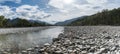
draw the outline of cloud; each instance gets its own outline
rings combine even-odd
[[[15,14],[10,7],[6,6],[0,6],[0,13],[1,11],[0,15],[8,16],[6,17],[8,18],[12,18],[13,14],[14,16]]]
[[[20,5],[22,6],[20,6],[15,8],[14,7],[4,6],[0,6],[0,13],[1,11],[0,15],[4,15],[8,18],[14,18],[18,17],[27,19],[40,20],[54,24],[54,23],[67,20],[70,19],[83,16],[87,15],[91,15],[97,13],[98,11],[102,11],[104,9],[111,9],[120,7],[120,0],[48,0],[50,1],[46,0],[42,2],[42,0],[41,1],[40,3],[36,0],[33,3],[37,4],[34,6],[30,6],[32,5],[32,1],[31,3],[25,3],[24,5],[24,2],[28,2],[26,1],[25,1],[22,3],[21,2],[23,1],[20,0],[0,0],[0,3],[2,3],[6,1],[11,1],[16,3],[20,3],[22,4]],[[43,6],[39,4],[45,4]],[[47,3],[42,3],[45,2]],[[39,3],[36,3],[37,2]],[[45,6],[47,7],[44,7]]]
[[[117,3],[120,2],[120,1],[116,0],[115,1],[111,0],[112,1],[108,0],[74,0],[71,2],[68,0],[49,0],[51,1],[47,4],[49,5],[56,8],[59,12],[53,13],[51,17],[44,19],[42,20],[44,21],[54,23],[58,22],[63,21],[74,18],[86,15],[91,15],[97,13],[98,11],[102,11],[104,9],[111,9],[120,7],[119,4],[120,6],[120,4]],[[69,1],[68,2],[68,3],[65,2]],[[113,2],[115,3],[112,3]]]
[[[103,4],[108,2],[108,0],[86,0],[88,3],[93,4]]]
[[[101,7],[109,1],[107,0],[72,0],[74,1],[68,4],[66,3],[67,1],[70,2],[67,0],[50,0],[49,5],[54,7],[58,9],[59,11],[64,12],[71,12],[72,10],[72,12],[76,10],[77,8],[77,11],[87,9],[89,10],[90,8],[93,9],[91,8],[96,7],[101,6]],[[66,2],[65,3],[65,1],[66,1]]]
[[[0,3],[3,3],[7,1],[11,1],[17,3],[21,3],[21,0],[0,0]]]
[[[50,14],[45,13],[44,11],[40,10],[38,6],[37,6],[23,5],[19,7],[17,7],[15,11],[11,10],[14,9],[7,6],[0,6],[0,13],[1,11],[0,15],[3,15],[7,18],[11,18],[11,19],[19,17],[20,18],[28,19],[31,20],[29,19],[36,20],[41,20],[39,19],[44,18],[48,16]]]
[[[91,4],[86,0],[80,0],[82,1],[78,0],[74,0],[70,3],[66,3],[67,1],[66,2],[63,0],[50,0],[50,2],[48,4],[51,6],[56,7],[54,8],[59,9],[57,10],[61,12],[59,12],[53,13],[51,17],[44,19],[42,20],[44,21],[54,23],[58,22],[63,21],[74,18],[86,15],[91,15],[99,11],[100,10],[102,9],[98,9],[103,7],[99,6],[98,6]],[[93,10],[96,8],[98,10]]]
[[[17,8],[16,9],[16,13],[18,13],[19,17],[24,18],[34,19],[38,20],[45,17],[49,15],[50,14],[45,13],[44,11],[40,10],[38,6],[32,6],[28,5],[24,5],[22,6],[21,6]]]
[[[49,4],[48,2],[49,5],[54,7],[58,9],[58,10],[62,12],[66,12],[70,9],[68,8],[74,8],[73,5],[74,1],[73,0],[69,1],[69,0],[68,1],[64,0],[50,0]]]

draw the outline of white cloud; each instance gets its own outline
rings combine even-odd
[[[16,9],[16,13],[18,13],[20,18],[25,18],[34,19],[38,20],[45,17],[46,16],[48,16],[48,14],[41,10],[40,11],[38,6],[36,6],[24,5],[22,6],[21,6]]]
[[[59,11],[63,12],[67,12],[68,10],[72,10],[73,7],[74,9],[73,5],[75,1],[73,0],[50,0],[49,5],[54,7],[58,9],[59,9]],[[69,9],[70,8],[72,9]]]
[[[109,1],[107,0],[86,0],[88,3],[93,4],[100,4],[107,3]]]
[[[48,14],[41,10],[40,11],[38,6],[37,6],[23,5],[21,6],[17,8],[16,7],[16,11],[13,11],[12,8],[11,8],[7,6],[0,6],[0,13],[1,11],[0,15],[3,15],[7,18],[12,18],[10,19],[14,18],[18,18],[17,17],[26,19],[39,20],[42,18],[46,18],[44,17],[48,16]]]
[[[91,15],[97,13],[98,11],[102,11],[104,9],[111,9],[115,8],[120,7],[118,4],[114,3],[113,4],[109,3],[111,1],[107,0],[71,0],[73,1],[65,0],[50,0],[49,4],[48,2],[49,5],[54,7],[60,11],[61,12],[52,13],[54,14],[50,17],[42,20],[44,21],[54,23],[61,21],[63,21],[74,18],[86,15]],[[119,0],[115,1],[118,2],[118,1]]]
[[[0,6],[0,13],[1,11],[0,15],[8,16],[6,17],[8,18],[12,18],[12,17],[15,13],[12,11],[10,7],[6,6]]]
[[[39,7],[37,6],[24,5],[21,6],[17,8],[16,7],[16,12],[36,12]]]
[[[65,3],[69,0],[64,1],[66,0],[51,0],[49,3],[49,5],[54,7],[58,9],[60,12],[53,13],[51,17],[44,19],[42,20],[44,21],[53,23],[53,24],[57,22],[63,21],[74,18],[86,15],[90,15],[95,13],[99,10],[94,10],[93,7],[95,7],[91,4],[87,3],[88,2],[83,0],[80,2],[77,1],[79,0],[75,0],[68,4],[69,3]]]
[[[61,11],[61,12],[71,12],[72,11],[73,12],[73,11],[79,11],[82,10],[83,11],[83,10],[87,10],[88,9],[89,10],[91,8],[92,9],[93,7],[96,7],[96,6],[101,6],[102,8],[103,4],[104,4],[108,2],[108,0],[72,0],[72,2],[70,2],[69,4],[68,3],[66,3],[68,1],[69,2],[69,0],[50,0],[49,5],[52,6],[58,9],[59,11]],[[76,10],[77,9],[77,10]],[[78,10],[79,9],[79,10]]]
[[[6,1],[11,1],[16,3],[20,3],[22,1],[20,0],[0,0],[0,3],[4,3]]]
[[[50,0],[47,5],[49,6],[47,7],[55,7],[48,10],[47,8],[44,10],[40,10],[39,6],[35,6],[25,5],[20,6],[16,8],[16,11],[11,10],[14,9],[7,6],[0,6],[0,13],[1,11],[0,15],[4,15],[9,18],[13,18],[18,17],[28,19],[33,19],[40,20],[52,23],[54,23],[58,22],[63,21],[74,18],[86,15],[91,15],[97,13],[98,11],[102,11],[104,9],[111,9],[120,7],[120,1],[118,0]],[[17,3],[19,3],[22,1],[20,0],[0,0],[0,3],[7,1],[13,1]],[[46,10],[46,12],[48,11],[49,13],[45,13]],[[50,15],[52,16],[49,16]],[[48,16],[50,17],[47,17]]]

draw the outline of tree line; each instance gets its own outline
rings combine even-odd
[[[29,27],[42,26],[46,26],[50,25],[50,24],[43,22],[30,21],[25,19],[18,18],[14,19],[7,19],[3,16],[0,16],[0,27]]]
[[[120,8],[116,8],[112,10],[110,10],[106,9],[93,15],[84,17],[85,18],[80,19],[75,21],[68,25],[78,26],[82,25],[80,26],[90,25],[113,25],[117,26],[120,25]]]

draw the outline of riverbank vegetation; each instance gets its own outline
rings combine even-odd
[[[65,21],[61,23],[58,23],[57,26],[62,26],[60,25],[64,26],[66,25],[69,26],[90,26],[95,25],[93,26],[100,25],[109,25],[116,26],[120,26],[120,8],[116,8],[112,10],[110,10],[106,9],[93,15],[89,16],[80,17],[70,20]],[[50,24],[43,22],[36,21],[32,20],[28,20],[19,18],[12,19],[8,19],[3,16],[0,16],[0,27],[29,27],[44,26],[51,26],[51,24]],[[52,25],[53,26],[57,25],[55,24],[56,25]],[[66,23],[68,24],[65,24]]]
[[[71,26],[79,26],[92,25],[112,25],[119,26],[120,24],[120,8],[116,8],[112,10],[106,10],[108,9],[101,11],[103,12],[99,12],[93,15],[84,17],[84,18],[79,19],[69,24]]]
[[[32,27],[41,26],[45,26],[50,25],[50,24],[43,22],[31,21],[24,19],[19,18],[13,19],[7,19],[3,16],[0,16],[0,27]]]

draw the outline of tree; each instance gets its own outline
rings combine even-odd
[[[4,16],[0,16],[0,27],[3,27]]]
[[[108,9],[101,11],[103,12],[99,12],[93,15],[89,16],[83,18],[73,22],[70,24],[68,25],[120,25],[120,8],[116,9],[110,10],[106,10]]]

